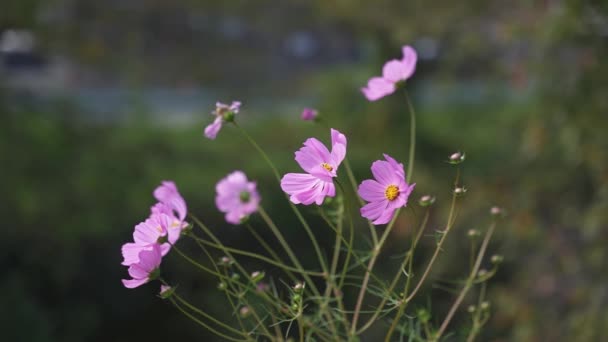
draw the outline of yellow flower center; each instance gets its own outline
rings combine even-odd
[[[393,201],[394,200],[398,197],[399,193],[399,188],[395,185],[390,185],[386,188],[385,192],[385,196],[389,201]]]
[[[322,167],[326,169],[326,170],[331,172],[332,170],[333,172],[333,167],[327,163],[325,163],[321,164]]]
[[[164,232],[163,231],[162,227],[160,225],[156,227],[156,230],[160,233]]]

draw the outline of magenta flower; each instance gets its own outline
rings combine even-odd
[[[227,222],[234,224],[240,224],[242,220],[251,214],[257,211],[260,200],[260,197],[256,189],[256,183],[248,181],[246,175],[241,171],[234,171],[226,177],[219,181],[216,186],[216,204],[219,210],[227,214],[225,216]]]
[[[375,101],[385,96],[392,94],[396,89],[398,83],[406,81],[407,79],[411,77],[415,70],[417,61],[417,55],[415,50],[409,46],[402,47],[403,57],[400,61],[395,59],[386,62],[383,68],[383,73],[382,77],[372,77],[368,82],[367,86],[361,89],[366,98],[370,101]]]
[[[185,201],[178,191],[177,187],[173,181],[162,181],[161,185],[156,188],[153,193],[155,198],[169,208],[180,221],[184,221],[187,214],[187,207]]]
[[[212,113],[215,117],[214,121],[206,127],[204,133],[206,137],[212,140],[215,139],[222,126],[223,122],[228,122],[233,120],[235,114],[238,114],[241,104],[241,102],[237,101],[233,101],[230,106],[219,102],[216,103],[216,109]]]
[[[159,267],[162,257],[160,247],[158,244],[153,244],[150,249],[145,249],[140,251],[138,257],[138,262],[131,264],[128,270],[128,272],[132,279],[123,279],[122,282],[125,287],[130,288],[136,288],[159,276]]]
[[[289,173],[284,176],[281,181],[281,187],[290,197],[291,203],[309,205],[313,203],[321,205],[326,196],[335,197],[335,187],[333,183],[333,178],[337,176],[337,169],[345,157],[347,142],[345,135],[334,129],[331,129],[332,150],[331,152],[318,140],[314,138],[310,138],[305,141],[303,147],[295,153],[295,159],[306,173]]]
[[[361,183],[358,190],[359,196],[369,203],[362,207],[360,211],[362,216],[366,218],[376,225],[385,224],[391,220],[396,209],[407,205],[408,198],[415,186],[415,184],[410,185],[406,183],[403,164],[399,163],[394,159],[386,154],[384,154],[386,161],[381,160],[375,161],[372,165],[371,170],[374,176],[375,180],[366,180]]]
[[[301,119],[307,121],[312,121],[316,119],[318,115],[318,111],[314,109],[310,108],[304,108],[301,115]]]

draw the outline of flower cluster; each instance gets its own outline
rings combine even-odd
[[[168,253],[172,246],[179,238],[183,229],[188,226],[184,220],[187,213],[187,207],[185,201],[178,191],[174,181],[163,181],[161,185],[155,189],[154,196],[159,202],[152,206],[150,216],[142,222],[136,225],[133,234],[133,242],[122,245],[123,265],[129,267],[128,272],[132,279],[123,279],[123,285],[128,288],[135,288],[159,276],[159,268],[162,257]]]

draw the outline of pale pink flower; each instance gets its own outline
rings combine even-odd
[[[394,159],[386,154],[384,154],[386,161],[381,160],[375,161],[372,165],[371,170],[374,176],[375,180],[366,180],[361,183],[358,190],[359,196],[369,203],[362,207],[360,211],[362,216],[370,220],[374,225],[385,224],[391,220],[396,209],[407,205],[408,198],[416,185],[406,183],[403,164],[399,163]]]
[[[235,114],[238,114],[241,104],[241,102],[237,101],[233,101],[231,105],[227,105],[219,102],[216,103],[216,109],[212,113],[215,117],[214,121],[206,127],[204,133],[207,138],[211,139],[215,139],[222,126],[223,122],[232,121]]]
[[[227,214],[225,216],[227,222],[234,224],[239,224],[244,218],[257,211],[260,200],[260,196],[256,189],[256,182],[249,182],[245,174],[241,171],[234,171],[226,177],[219,181],[216,186],[216,204],[219,210]]]
[[[382,77],[372,77],[368,82],[367,86],[361,89],[366,98],[370,101],[375,101],[385,96],[392,94],[396,89],[398,83],[406,81],[407,79],[411,77],[415,70],[417,61],[417,55],[415,50],[409,46],[402,47],[403,57],[401,60],[394,59],[386,62],[383,68],[383,73]]]
[[[337,176],[338,167],[345,157],[347,142],[345,135],[334,129],[331,129],[332,148],[331,152],[318,140],[314,138],[310,138],[305,141],[303,147],[295,153],[295,159],[306,173],[289,173],[284,176],[281,181],[281,187],[290,197],[291,202],[298,204],[302,204],[309,205],[313,203],[321,205],[326,196],[335,197],[335,187],[333,183],[333,178]]]
[[[316,119],[318,115],[318,111],[314,109],[310,108],[304,108],[301,115],[301,119],[307,121],[312,121]]]
[[[128,272],[132,279],[123,279],[122,282],[125,287],[130,288],[136,288],[159,276],[159,267],[162,257],[160,247],[158,244],[153,244],[150,249],[145,249],[140,251],[138,257],[138,262],[131,264],[128,270]]]
[[[139,261],[138,257],[142,250],[150,250],[153,245],[159,245],[160,251],[162,256],[166,255],[172,246],[166,241],[175,240],[170,242],[172,243],[176,242],[177,238],[168,236],[168,230],[174,220],[169,216],[162,213],[157,213],[151,215],[148,219],[136,225],[133,234],[134,243],[127,243],[122,246],[123,265],[128,266]]]

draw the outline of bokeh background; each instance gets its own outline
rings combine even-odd
[[[444,160],[457,149],[467,153],[463,176],[468,190],[456,228],[430,284],[465,271],[468,260],[465,235],[468,229],[485,227],[489,208],[496,203],[509,212],[489,251],[505,255],[505,263],[488,287],[493,315],[480,340],[507,341],[602,341],[607,324],[608,158],[608,3],[604,1],[563,0],[479,1],[318,1],[4,0],[0,6],[0,174],[2,234],[0,241],[0,327],[3,341],[156,341],[212,338],[157,297],[156,285],[127,291],[119,283],[127,272],[120,264],[120,245],[129,239],[133,225],[147,216],[154,187],[163,179],[175,179],[193,212],[206,221],[230,245],[258,249],[242,228],[227,225],[214,206],[214,184],[228,172],[239,168],[258,181],[266,206],[292,241],[306,241],[305,235],[291,217],[270,171],[233,127],[225,128],[213,142],[201,135],[216,101],[241,100],[244,104],[238,120],[264,146],[283,172],[297,170],[292,154],[307,136],[328,140],[328,131],[298,118],[303,106],[318,108],[326,121],[349,136],[349,155],[358,180],[369,176],[369,164],[386,152],[406,161],[408,118],[403,96],[397,95],[369,104],[358,91],[388,58],[399,58],[401,45],[413,44],[420,56],[417,72],[407,85],[419,115],[415,197],[430,192],[439,198],[430,226],[442,228],[454,171]],[[167,272],[189,298],[220,316],[231,319],[212,279],[196,271],[176,257],[169,257]],[[392,256],[405,250],[412,222],[401,218],[378,270],[382,275],[395,269]],[[420,303],[433,302],[433,320],[441,322],[453,295],[429,285]],[[435,241],[428,235],[417,266],[422,268]],[[327,249],[333,243],[328,229],[320,225],[314,227]],[[305,259],[314,259],[311,247],[299,242],[297,252]],[[467,325],[464,309],[455,324]],[[381,325],[364,338],[372,342]]]

